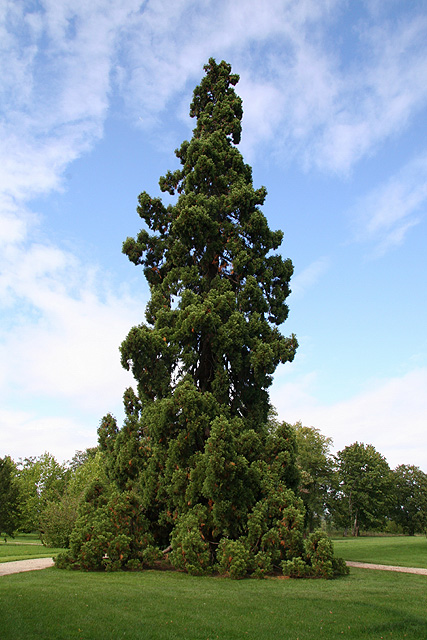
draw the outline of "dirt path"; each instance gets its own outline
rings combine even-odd
[[[423,575],[427,575],[427,569],[423,568],[416,568],[397,566],[386,565],[357,562],[346,561],[347,566],[356,568],[360,568],[390,571],[408,573]]]
[[[31,559],[19,561],[15,561],[0,563],[0,576],[29,571],[43,569],[53,566],[54,562],[52,558],[40,558],[38,559]]]

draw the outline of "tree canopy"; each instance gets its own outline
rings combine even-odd
[[[180,195],[175,205],[164,206],[159,198],[152,198],[144,191],[139,197],[138,213],[150,231],[143,229],[135,239],[127,238],[122,250],[134,264],[142,266],[152,292],[146,315],[147,324],[133,328],[121,348],[123,366],[131,370],[138,383],[139,400],[157,401],[167,397],[186,379],[197,392],[209,392],[218,404],[229,407],[229,415],[242,417],[256,429],[266,423],[269,409],[268,388],[277,365],[293,359],[297,344],[294,336],[286,338],[277,330],[289,314],[286,302],[293,268],[291,261],[271,252],[280,246],[283,236],[281,231],[272,232],[260,208],[266,197],[266,188],[253,189],[251,169],[235,146],[240,141],[242,104],[234,89],[238,79],[226,63],[217,64],[211,59],[201,83],[195,90],[189,114],[198,120],[191,141],[185,141],[175,153],[182,167],[159,179],[161,191]]]
[[[0,458],[0,532],[12,536],[18,527],[20,520],[20,498],[18,485],[16,481],[17,470],[15,464],[9,456],[5,456],[4,459]]]
[[[356,442],[337,453],[336,460],[336,483],[334,499],[332,503],[333,516],[335,523],[346,529],[349,528],[355,536],[359,535],[360,528],[373,529],[381,527],[390,511],[392,495],[392,478],[389,466],[385,458],[377,451],[373,445]]]
[[[308,531],[313,531],[315,527],[319,526],[326,513],[330,491],[333,480],[333,461],[331,451],[332,439],[321,434],[319,430],[312,427],[305,427],[299,422],[294,425],[297,445],[297,463],[300,474],[299,492],[302,498],[306,510],[305,519],[305,525]]]
[[[46,452],[40,456],[27,458],[18,462],[17,480],[20,492],[21,512],[20,530],[28,532],[39,531],[41,515],[48,502],[55,501],[63,494],[67,479],[67,470],[64,465],[59,464],[55,458],[50,453]]]
[[[160,190],[176,197],[176,203],[167,205],[143,191],[137,210],[145,225],[136,238],[127,238],[122,249],[132,263],[142,268],[152,293],[146,311],[146,322],[132,328],[121,346],[122,365],[133,373],[137,390],[127,389],[124,396],[126,417],[121,429],[112,415],[105,416],[98,430],[99,442],[114,489],[98,484],[91,490],[71,538],[71,553],[67,561],[86,568],[132,568],[163,550],[174,566],[195,574],[216,570],[237,577],[251,573],[260,576],[282,566],[290,573],[300,570],[291,563],[298,557],[307,573],[329,576],[343,568],[333,558],[331,547],[312,538],[309,552],[305,550],[303,539],[304,507],[294,492],[299,484],[294,428],[284,423],[271,428],[269,390],[276,367],[293,359],[297,346],[296,336],[284,337],[278,328],[288,316],[287,300],[293,267],[291,261],[276,253],[282,242],[282,231],[271,231],[261,210],[267,189],[253,187],[252,172],[237,149],[241,134],[242,102],[233,90],[239,79],[228,64],[210,59],[200,85],[195,88],[189,114],[197,121],[192,138],[175,151],[181,167],[160,178]],[[90,533],[102,529],[105,533],[102,539]]]
[[[395,522],[402,527],[403,532],[412,535],[419,532],[425,532],[427,529],[427,475],[419,467],[412,465],[399,465],[393,472],[393,484],[392,507],[391,513]]]

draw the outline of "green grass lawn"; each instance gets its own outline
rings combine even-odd
[[[84,573],[63,571],[54,569],[4,576],[0,580],[0,637],[4,640],[26,639],[61,640],[116,640],[120,638],[160,640],[184,639],[195,640],[277,640],[329,640],[339,638],[366,640],[386,638],[417,640],[425,640],[427,625],[427,578],[422,576],[356,569],[347,577],[332,581],[316,580],[287,580],[279,579],[234,581],[221,578],[198,578],[175,572],[148,571],[140,573]]]
[[[427,537],[423,536],[410,537],[404,536],[398,536],[396,537],[362,537],[356,538],[350,537],[346,538],[334,539],[333,542],[336,555],[342,557],[346,560],[401,566],[416,567],[427,568]],[[427,631],[425,635],[427,639]]]
[[[35,534],[19,534],[14,538],[8,538],[6,543],[4,542],[4,538],[0,539],[0,563],[5,562],[38,558],[51,557],[58,554],[63,549],[44,547]]]

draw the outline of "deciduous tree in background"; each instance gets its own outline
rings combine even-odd
[[[336,525],[351,530],[354,536],[359,535],[360,528],[367,529],[377,529],[382,527],[390,511],[392,496],[392,475],[386,459],[370,444],[356,442],[337,453],[336,460],[336,481],[335,494],[332,503],[333,518]]]
[[[134,520],[137,531],[146,526],[149,545],[171,549],[171,563],[192,573],[207,573],[215,568],[236,577],[250,573],[261,575],[305,553],[302,538],[304,511],[302,503],[295,495],[298,483],[294,429],[284,423],[271,430],[268,424],[270,405],[268,391],[276,365],[293,360],[297,344],[295,337],[284,337],[278,329],[288,316],[286,301],[293,264],[276,253],[284,236],[281,231],[271,231],[260,208],[266,198],[266,188],[253,189],[251,170],[235,146],[240,142],[242,105],[233,88],[239,80],[227,63],[209,60],[205,76],[195,91],[189,114],[197,120],[192,139],[175,152],[182,167],[160,179],[161,191],[178,196],[176,204],[168,206],[144,192],[139,196],[138,212],[146,226],[135,239],[127,238],[122,250],[134,264],[142,267],[152,295],[146,311],[146,322],[132,329],[121,347],[122,365],[132,371],[137,383],[136,393],[128,388],[124,398],[126,418],[120,430],[111,414],[104,418],[99,429],[99,441],[111,477],[127,499],[126,522]],[[89,544],[88,514],[96,512],[94,495],[86,508],[84,532],[73,534],[71,562],[84,564],[82,549]],[[142,558],[140,549],[130,543],[115,568]],[[104,555],[110,556],[113,538],[104,537],[97,557],[102,568]],[[115,498],[104,497],[103,518],[113,517]],[[321,565],[332,575],[338,567],[325,550]],[[317,572],[306,554],[307,572]],[[132,528],[126,524],[126,541]],[[138,494],[138,509],[135,502],[135,490]]]
[[[20,497],[18,484],[16,480],[17,472],[16,465],[8,455],[0,461],[0,533],[12,536],[18,527],[20,522]]]
[[[333,482],[333,460],[331,452],[332,438],[322,435],[318,429],[304,426],[299,422],[294,425],[297,445],[297,463],[300,473],[299,493],[303,500],[306,509],[305,520],[306,529],[311,532],[320,525],[322,520],[325,516],[329,500],[331,487]]]
[[[403,532],[411,535],[427,531],[427,475],[419,467],[411,465],[400,465],[392,472],[393,478],[393,490],[391,516],[396,523],[402,527]]]
[[[38,457],[26,458],[18,462],[18,483],[20,492],[21,508],[21,515],[20,530],[28,532],[39,531],[41,514],[49,502],[58,502],[65,489],[68,473],[66,466],[58,463],[54,456],[46,452]]]
[[[75,455],[67,468],[66,483],[62,494],[53,495],[45,502],[39,517],[39,528],[42,542],[48,546],[69,548],[71,534],[77,519],[79,506],[83,501],[87,490],[95,482],[107,482],[104,466],[104,460],[100,452],[95,448],[91,448],[84,451],[78,451]]]

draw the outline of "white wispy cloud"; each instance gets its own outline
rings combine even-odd
[[[350,214],[354,221],[356,237],[358,240],[371,243],[374,247],[374,255],[379,256],[385,253],[389,249],[402,243],[408,231],[425,217],[427,209],[427,155],[423,155],[414,159],[401,169],[400,172],[388,179],[386,183],[380,185],[358,202]]]
[[[199,79],[202,65],[210,55],[228,59],[242,76],[238,91],[244,100],[244,127],[243,150],[250,153],[258,145],[268,142],[271,150],[289,160],[295,157],[308,168],[317,167],[323,171],[347,174],[362,157],[374,152],[381,142],[402,132],[416,113],[427,104],[427,89],[424,81],[427,71],[427,21],[422,14],[404,16],[399,20],[387,22],[383,15],[378,23],[373,15],[350,26],[355,50],[351,55],[337,38],[335,48],[324,46],[329,32],[347,18],[340,2],[319,3],[308,0],[304,3],[284,2],[208,2],[201,6],[190,1],[177,3],[169,13],[164,11],[164,3],[150,2],[127,30],[127,48],[120,87],[127,97],[129,106],[148,128],[160,123],[164,109],[184,91],[186,105],[191,94],[189,83]]]
[[[34,413],[16,410],[2,410],[0,412],[0,431],[1,435],[0,456],[9,455],[16,461],[21,457],[40,456],[46,451],[55,456],[59,462],[67,461],[71,459],[78,447],[80,450],[97,445],[97,438],[96,429],[99,424],[98,420],[83,422],[79,418],[66,417],[62,415],[37,417]]]
[[[70,252],[50,242],[37,214],[31,210],[31,198],[63,188],[62,177],[69,164],[93,147],[102,135],[104,121],[108,113],[111,72],[117,51],[117,36],[139,6],[138,2],[53,2],[46,0],[31,8],[24,2],[3,2],[0,17],[1,112],[0,119],[0,297],[2,328],[0,335],[0,372],[2,411],[0,418],[2,452],[16,455],[19,448],[29,454],[41,454],[49,443],[58,457],[71,457],[73,442],[89,443],[86,431],[96,435],[96,426],[101,414],[120,407],[123,390],[132,380],[121,368],[118,347],[131,326],[141,320],[145,300],[136,302],[129,293],[108,286],[108,273],[99,278],[96,266],[84,263]],[[29,407],[28,412],[15,407]]]
[[[296,296],[300,297],[304,295],[308,289],[315,285],[330,267],[331,265],[330,257],[324,256],[310,264],[301,271],[296,273],[293,277],[291,281],[292,296]]]
[[[134,383],[132,376],[121,368],[118,347],[132,325],[141,321],[146,300],[142,297],[138,300],[126,291],[112,291],[108,289],[108,273],[99,274],[94,267],[82,263],[72,254],[47,244],[9,243],[0,255],[0,302],[2,309],[0,339],[0,398],[3,409],[0,413],[1,455],[40,455],[46,448],[60,459],[70,459],[75,449],[96,444],[96,428],[102,415],[110,411],[122,417],[122,395],[125,388]]]
[[[202,66],[210,56],[230,61],[241,77],[238,90],[244,101],[244,152],[251,151],[255,144],[275,138],[278,143],[290,142],[298,147],[302,139],[307,139],[325,118],[335,91],[336,83],[332,81],[335,68],[330,56],[314,36],[313,26],[321,28],[339,3],[335,1],[321,4],[312,0],[298,3],[279,0],[261,4],[255,0],[249,1],[237,0],[233,2],[208,2],[203,5],[190,1],[177,3],[171,11],[164,11],[164,2],[150,2],[128,29],[127,47],[120,76],[121,88],[130,108],[148,128],[160,123],[162,110],[184,90],[186,94],[186,114],[192,86],[199,80]]]
[[[3,45],[0,52],[0,63],[3,71],[0,78],[0,92],[2,107],[0,122],[0,190],[19,200],[27,199],[60,187],[63,173],[68,164],[92,147],[102,135],[104,121],[109,107],[110,77],[117,51],[118,36],[138,7],[138,3],[131,0],[118,3],[100,0],[89,3],[69,1],[54,2],[46,0],[28,11],[25,2],[4,2],[0,24],[0,38]]]
[[[29,248],[21,246],[9,247],[0,260],[0,300],[3,304],[3,329],[0,333],[0,377],[4,394],[18,387],[23,395],[71,399],[77,407],[102,411],[106,396],[113,398],[116,405],[126,385],[131,382],[129,375],[120,367],[118,347],[132,325],[138,323],[143,315],[144,300],[138,302],[127,292],[114,293],[105,288],[94,268],[81,263],[71,254],[52,246],[33,243]]]
[[[398,21],[394,24],[364,24],[359,27],[359,42],[365,53],[347,76],[339,74],[340,89],[335,100],[334,107],[325,123],[323,134],[314,143],[318,153],[317,164],[323,167],[346,171],[363,156],[374,151],[379,143],[388,138],[397,136],[404,130],[410,119],[427,103],[427,87],[425,81],[427,70],[427,21],[425,14]]]
[[[386,457],[392,467],[402,464],[414,464],[427,471],[425,453],[427,449],[427,398],[425,391],[427,384],[427,368],[418,368],[400,377],[395,377],[380,381],[371,381],[367,390],[344,401],[328,405],[323,405],[317,401],[313,392],[313,385],[317,376],[304,376],[300,379],[274,386],[272,396],[273,403],[277,408],[280,418],[292,423],[300,420],[304,425],[319,428],[324,435],[333,438],[335,451],[341,449],[357,440],[372,444]]]
[[[0,122],[0,245],[0,302],[3,309],[1,343],[1,377],[5,392],[18,385],[23,394],[73,398],[76,404],[100,408],[102,394],[122,394],[124,375],[120,367],[117,348],[132,323],[142,316],[142,308],[127,293],[109,291],[96,276],[96,266],[83,263],[71,253],[44,240],[38,216],[31,211],[31,198],[62,188],[62,177],[69,164],[91,148],[102,135],[104,121],[108,112],[111,70],[115,60],[118,34],[139,7],[139,2],[78,2],[45,0],[30,10],[24,2],[4,2],[0,19],[0,63],[3,70],[0,80],[2,107]]]
[[[0,182],[8,193],[31,196],[60,186],[62,173],[70,162],[93,146],[102,134],[112,87],[119,88],[136,122],[151,128],[162,121],[163,110],[172,102],[179,105],[183,91],[187,99],[191,94],[189,83],[200,78],[201,67],[210,55],[230,60],[242,77],[239,89],[245,101],[245,148],[272,141],[275,152],[298,157],[308,167],[315,165],[327,171],[346,172],[382,140],[401,131],[413,114],[427,102],[427,89],[424,80],[427,70],[427,20],[420,16],[403,19],[392,26],[368,22],[357,25],[359,57],[343,68],[340,45],[333,50],[323,45],[329,29],[346,16],[339,1],[320,3],[310,0],[298,3],[275,0],[265,4],[240,0],[200,3],[189,0],[170,2],[150,0],[141,6],[136,0],[80,2],[45,0],[38,9],[26,11],[24,2],[6,2],[0,32],[3,44],[0,61],[5,72],[0,80],[0,94],[5,105],[1,122]]]

